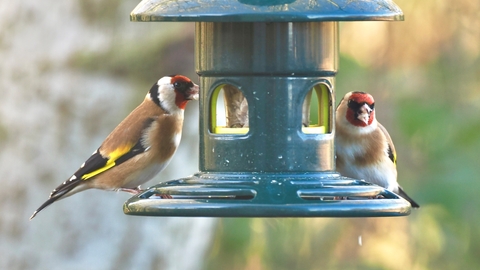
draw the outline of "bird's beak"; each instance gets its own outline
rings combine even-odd
[[[368,104],[363,104],[359,109],[357,112],[357,119],[363,122],[367,125],[368,125],[371,113],[373,111]]]
[[[198,100],[199,96],[199,86],[197,84],[193,84],[195,85],[189,89],[186,93],[186,99],[189,100]]]

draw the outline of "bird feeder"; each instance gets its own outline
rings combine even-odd
[[[411,208],[407,201],[386,189],[360,180],[343,177],[335,171],[334,139],[335,131],[335,78],[338,68],[338,21],[384,21],[403,20],[403,12],[390,0],[200,0],[143,0],[131,14],[131,21],[195,21],[195,67],[200,79],[200,155],[199,172],[192,176],[160,183],[129,199],[124,206],[124,213],[132,215],[164,216],[259,217],[364,217],[409,215]]]

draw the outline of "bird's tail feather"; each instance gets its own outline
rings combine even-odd
[[[416,203],[413,199],[409,197],[401,187],[399,187],[399,192],[398,196],[399,195],[405,199],[410,203],[413,208],[418,208],[420,207],[418,203]]]
[[[56,201],[62,198],[64,198],[74,194],[77,192],[72,193],[69,191],[71,191],[77,187],[81,182],[82,181],[78,179],[78,180],[71,181],[67,181],[62,184],[55,189],[51,194],[48,200],[47,200],[36,210],[34,212],[30,218],[31,221],[38,213],[51,204]]]

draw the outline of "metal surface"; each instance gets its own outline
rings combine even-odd
[[[334,75],[337,71],[338,39],[338,22],[286,23],[216,23],[202,22],[196,24],[196,70],[201,79],[200,118],[200,171],[205,172],[314,172],[334,170],[334,157],[333,134],[306,134],[302,132],[302,109],[305,96],[314,86],[321,84],[327,87],[331,96]],[[248,101],[249,111],[249,133],[242,135],[233,135],[212,134],[210,128],[211,99],[215,89],[224,84],[230,84],[241,90]],[[332,116],[334,100],[325,108]]]
[[[195,53],[196,57],[195,67],[197,72],[201,77],[216,76],[239,76],[243,78],[257,76],[280,76],[292,78],[305,77],[333,76],[338,70],[338,22],[272,23],[224,23],[198,22],[196,26],[196,32]]]
[[[124,207],[124,213],[132,215],[161,216],[234,217],[362,217],[403,216],[409,214],[411,208],[409,203],[397,195],[377,186],[361,181],[346,178],[334,173],[327,174],[321,173],[288,174],[262,173],[253,174],[247,173],[227,174],[223,173],[200,173],[187,178],[162,183],[128,200]],[[169,194],[172,199],[163,199],[158,196]]]
[[[384,21],[403,20],[403,14],[400,8],[391,0],[199,0],[195,1],[189,0],[143,0],[132,12],[130,16],[132,21],[184,21],[207,22],[284,22],[329,21]]]

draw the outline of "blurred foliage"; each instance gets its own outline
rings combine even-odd
[[[93,0],[83,0],[78,2],[79,6],[79,10],[85,22],[91,24],[97,24],[99,23],[106,24],[110,27],[115,27],[119,15],[123,15],[120,8],[121,6],[121,1],[117,0],[105,0],[101,1]]]
[[[163,28],[156,34],[151,34],[137,38],[119,41],[119,43],[102,51],[79,51],[71,56],[67,63],[69,67],[78,68],[91,72],[101,72],[120,77],[127,77],[133,80],[138,87],[143,92],[162,76],[173,74],[182,74],[191,78],[196,78],[194,71],[194,57],[193,52],[194,40],[193,23],[182,23],[170,24],[166,23],[168,27]],[[173,37],[166,39],[165,35]],[[179,32],[183,34],[178,35]]]
[[[165,23],[167,27],[159,28],[159,32],[145,31],[140,26],[138,30],[147,33],[143,36],[125,39],[119,36],[117,42],[111,46],[107,46],[105,50],[80,50],[73,54],[67,59],[66,66],[70,68],[83,70],[87,72],[99,73],[103,73],[120,78],[126,78],[133,83],[135,92],[143,97],[145,94],[145,89],[149,89],[162,76],[174,74],[182,74],[197,82],[198,77],[195,73],[194,64],[194,23]],[[127,110],[128,111],[134,108],[139,103],[138,99],[132,99],[132,103]],[[99,21],[98,24],[103,26],[103,21]],[[135,22],[134,25],[137,26],[141,23]],[[191,110],[187,110],[187,114],[191,113]],[[165,38],[166,35],[171,38]]]
[[[341,50],[340,68],[336,83],[336,97],[337,103],[346,92],[354,90],[366,91],[374,94],[379,121],[390,131],[399,155],[399,183],[422,205],[409,216],[400,218],[332,219],[221,219],[205,269],[480,269],[480,263],[480,198],[477,194],[480,189],[480,162],[480,2],[464,0],[456,1],[427,1],[395,0],[405,13],[405,22],[350,22],[341,24],[340,37]]]

